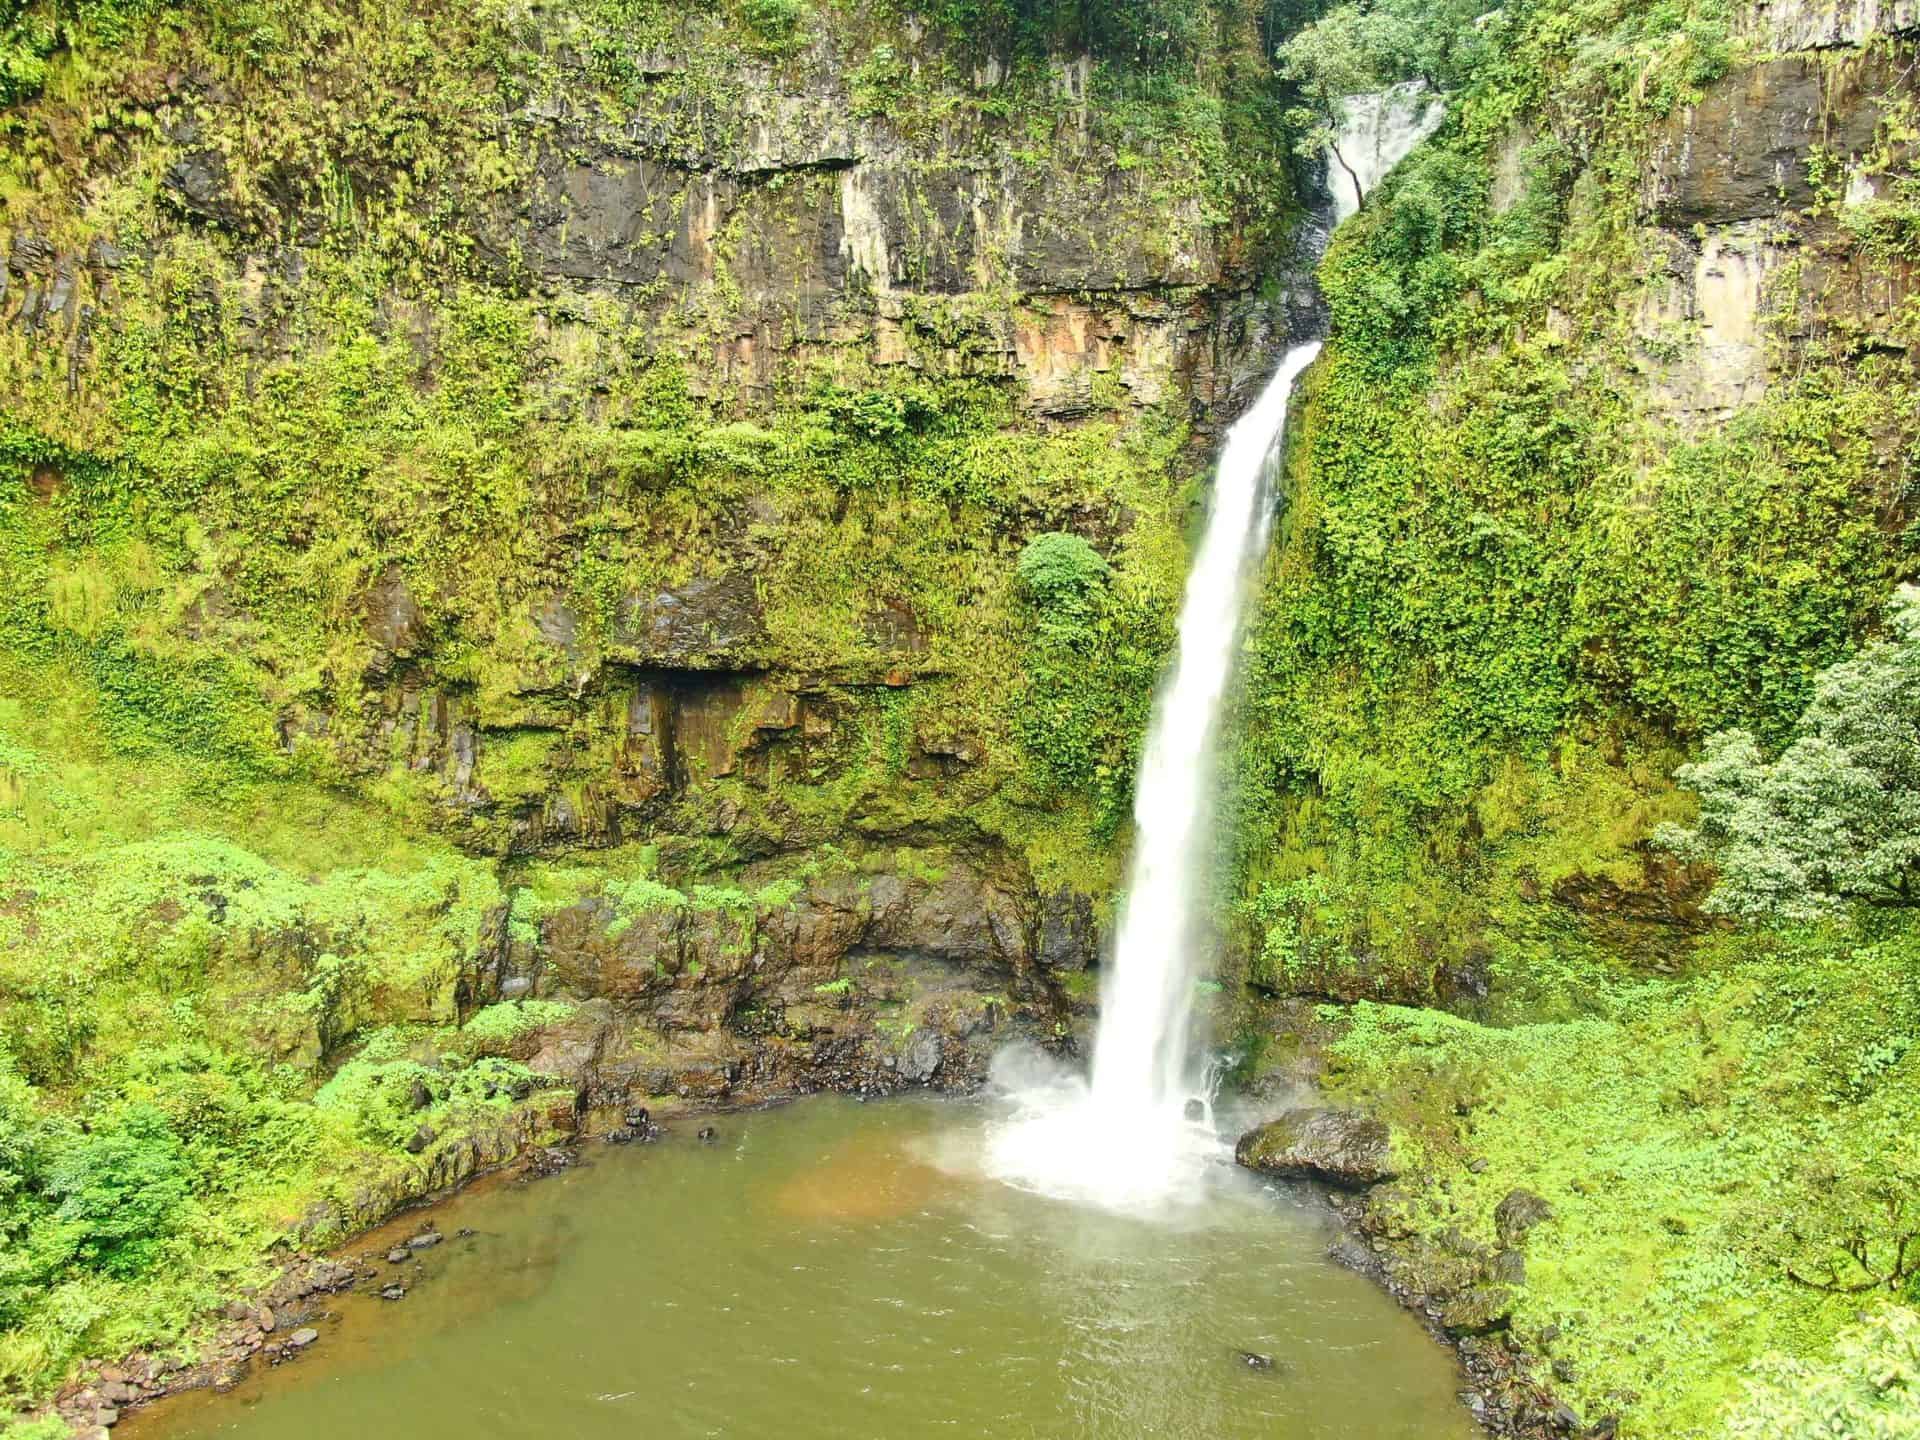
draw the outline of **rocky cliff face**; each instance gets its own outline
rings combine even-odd
[[[1763,398],[1771,378],[1794,371],[1810,347],[1846,354],[1872,349],[1905,356],[1909,343],[1902,314],[1914,287],[1914,267],[1906,257],[1878,252],[1844,222],[1845,209],[1887,200],[1908,157],[1905,143],[1893,137],[1911,97],[1903,60],[1891,50],[1844,48],[1758,60],[1713,83],[1697,102],[1667,117],[1654,135],[1642,200],[1660,267],[1643,293],[1635,320],[1655,407],[1684,420],[1711,423]],[[1801,40],[1811,22],[1796,14],[1770,17],[1771,35],[1783,41]],[[1831,22],[1842,31],[1881,23],[1865,14]]]
[[[881,8],[821,7],[765,28],[728,10],[480,16],[388,6],[318,6],[288,30],[196,15],[153,26],[11,113],[26,178],[7,198],[0,308],[8,421],[9,634],[24,674],[94,721],[111,749],[202,760],[237,785],[328,786],[501,869],[501,902],[461,956],[426,987],[347,986],[290,1053],[329,1058],[382,1018],[445,1024],[502,1000],[580,1002],[574,1021],[521,1056],[604,1106],[635,1095],[972,1081],[989,1033],[1019,1014],[1050,1036],[1073,1010],[1066,979],[1094,961],[1115,849],[1112,794],[1124,781],[1181,568],[1182,485],[1290,322],[1287,303],[1255,295],[1294,209],[1280,138],[1242,130],[1267,102],[1257,34],[1236,18],[1191,75],[1146,77],[1086,56],[994,53]],[[1116,563],[1115,635],[1140,652],[1064,780],[1020,735],[1035,627],[1013,575],[1020,546],[1049,529],[1083,534]],[[336,928],[302,961],[371,943]],[[277,942],[226,936],[235,967]]]

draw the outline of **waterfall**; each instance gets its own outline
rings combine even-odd
[[[1104,976],[1090,1083],[1057,1079],[1016,1088],[1016,1115],[990,1140],[989,1168],[1008,1182],[1118,1208],[1149,1207],[1179,1196],[1223,1147],[1209,1124],[1188,1119],[1189,1106],[1206,1091],[1191,1059],[1191,1012],[1200,934],[1197,897],[1212,838],[1207,823],[1215,786],[1215,739],[1252,575],[1265,551],[1272,520],[1271,474],[1295,381],[1321,349],[1317,339],[1290,348],[1254,404],[1229,430],[1217,464],[1208,519],[1187,580],[1174,659],[1155,708],[1135,787],[1135,847],[1111,965]],[[1416,83],[1344,102],[1327,169],[1334,224],[1355,210],[1366,192],[1438,124],[1442,104]]]
[[[1364,197],[1444,119],[1444,101],[1421,81],[1415,79],[1374,94],[1348,96],[1337,103],[1339,128],[1329,147],[1327,183],[1332,202],[1330,220],[1334,227],[1358,210]]]

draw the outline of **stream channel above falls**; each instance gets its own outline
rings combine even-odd
[[[227,1395],[199,1391],[126,1418],[122,1440],[188,1440],[226,1434],[257,1440],[394,1437],[410,1440],[581,1440],[723,1436],[1284,1437],[1288,1440],[1461,1440],[1474,1433],[1458,1402],[1454,1360],[1371,1283],[1324,1258],[1330,1227],[1322,1202],[1221,1164],[1195,1203],[1158,1218],[1120,1216],[1011,1189],[980,1171],[980,1150],[1001,1113],[992,1103],[900,1100],[865,1104],[822,1096],[783,1107],[714,1117],[715,1141],[699,1143],[690,1120],[653,1146],[592,1146],[584,1164],[538,1183],[491,1182],[429,1213],[446,1241],[390,1267],[378,1253],[424,1221],[422,1212],[353,1248],[409,1292],[397,1303],[356,1292],[334,1297],[318,1344],[295,1361],[256,1373]],[[1272,1356],[1272,1369],[1251,1369],[1241,1351]]]

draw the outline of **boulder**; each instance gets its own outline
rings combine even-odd
[[[1496,1231],[1504,1248],[1513,1249],[1523,1244],[1526,1236],[1534,1227],[1554,1217],[1554,1210],[1548,1201],[1532,1192],[1522,1189],[1513,1189],[1496,1207],[1494,1215]]]
[[[1399,1172],[1392,1160],[1389,1129],[1383,1121],[1360,1112],[1325,1108],[1297,1108],[1239,1137],[1234,1157],[1241,1166],[1283,1178],[1316,1180],[1345,1188],[1364,1188],[1396,1177]]]
[[[1479,1334],[1506,1326],[1511,1310],[1512,1294],[1506,1287],[1496,1284],[1484,1284],[1468,1287],[1447,1301],[1441,1311],[1440,1321],[1448,1330],[1457,1334]]]
[[[926,1084],[932,1081],[944,1058],[942,1037],[937,1031],[923,1028],[916,1032],[904,1049],[899,1059],[899,1074],[908,1081],[917,1084]]]

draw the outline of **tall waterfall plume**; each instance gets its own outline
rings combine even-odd
[[[1218,460],[1210,510],[1183,596],[1175,656],[1154,711],[1136,783],[1134,852],[1112,962],[1105,972],[1090,1083],[1056,1078],[1016,1089],[1016,1115],[991,1138],[988,1168],[1011,1183],[1121,1209],[1153,1208],[1185,1193],[1224,1148],[1210,1125],[1189,1119],[1190,1102],[1206,1096],[1192,1053],[1192,1002],[1201,929],[1196,901],[1211,843],[1207,822],[1216,786],[1215,741],[1252,573],[1266,549],[1272,519],[1271,471],[1295,382],[1321,347],[1312,339],[1288,350],[1256,402],[1230,429]],[[1439,123],[1442,106],[1417,83],[1345,101],[1327,165],[1333,223],[1356,210],[1365,193]]]

